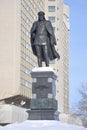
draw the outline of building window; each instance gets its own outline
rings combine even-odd
[[[26,45],[26,49],[30,50],[30,44],[27,43]]]
[[[26,22],[28,25],[31,25],[31,22],[27,17]]]
[[[38,18],[35,16],[33,16],[33,19],[36,20]]]
[[[49,62],[50,64],[54,64],[55,62],[55,60],[50,60]]]
[[[28,6],[27,5],[26,9],[29,13],[30,11],[30,7]]]
[[[27,37],[28,36],[28,32],[26,32]]]
[[[55,12],[55,6],[48,6],[48,11],[51,12]]]
[[[33,5],[35,9],[36,7],[35,3],[34,5]]]
[[[27,81],[25,81],[25,85],[26,87],[30,87],[30,83]]]
[[[29,20],[27,18],[26,21],[27,25],[29,22]]]
[[[65,14],[64,13],[64,18],[65,18],[68,23],[69,21],[69,17]]]
[[[26,74],[29,75],[30,75],[31,71],[28,69],[26,69]]]
[[[50,1],[56,1],[54,0],[47,0]]]
[[[51,23],[54,23],[55,21],[55,17],[50,17],[48,18]]]
[[[26,56],[26,61],[29,62],[30,61],[30,57],[28,56]]]
[[[30,32],[26,31],[26,35],[30,38]]]

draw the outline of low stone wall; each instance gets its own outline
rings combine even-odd
[[[18,107],[13,105],[3,104],[5,105],[0,105],[0,124],[6,124],[18,122],[22,122],[28,119],[28,116],[27,109]]]
[[[80,118],[73,114],[66,114],[62,113],[59,115],[59,119],[61,122],[70,123],[68,124],[73,124],[81,126],[83,125],[82,120]]]

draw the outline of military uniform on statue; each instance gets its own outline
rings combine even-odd
[[[33,69],[31,73],[32,79],[32,98],[30,103],[30,107],[31,109],[29,112],[29,119],[32,120],[51,120],[55,119],[55,112],[56,112],[58,108],[57,107],[57,102],[55,98],[56,94],[56,87],[55,82],[57,78],[57,77],[54,71],[50,66],[49,68],[49,60],[52,60],[57,58],[60,59],[60,56],[55,49],[56,41],[53,28],[51,22],[46,20],[45,17],[45,13],[41,11],[38,14],[38,21],[35,21],[31,29],[31,44],[32,50],[35,56],[37,56],[38,64],[39,67]],[[42,67],[42,62],[45,62],[46,66],[47,67]]]

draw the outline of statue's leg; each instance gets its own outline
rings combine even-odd
[[[41,46],[37,45],[36,44],[36,49],[38,62],[38,66],[41,67],[42,67],[42,63],[41,50]]]
[[[46,66],[49,66],[49,59],[48,52],[47,45],[44,45],[43,48],[43,50],[45,61]]]

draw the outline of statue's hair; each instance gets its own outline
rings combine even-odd
[[[38,11],[38,16],[40,15],[44,15],[46,14],[42,11],[40,11],[39,13]]]

